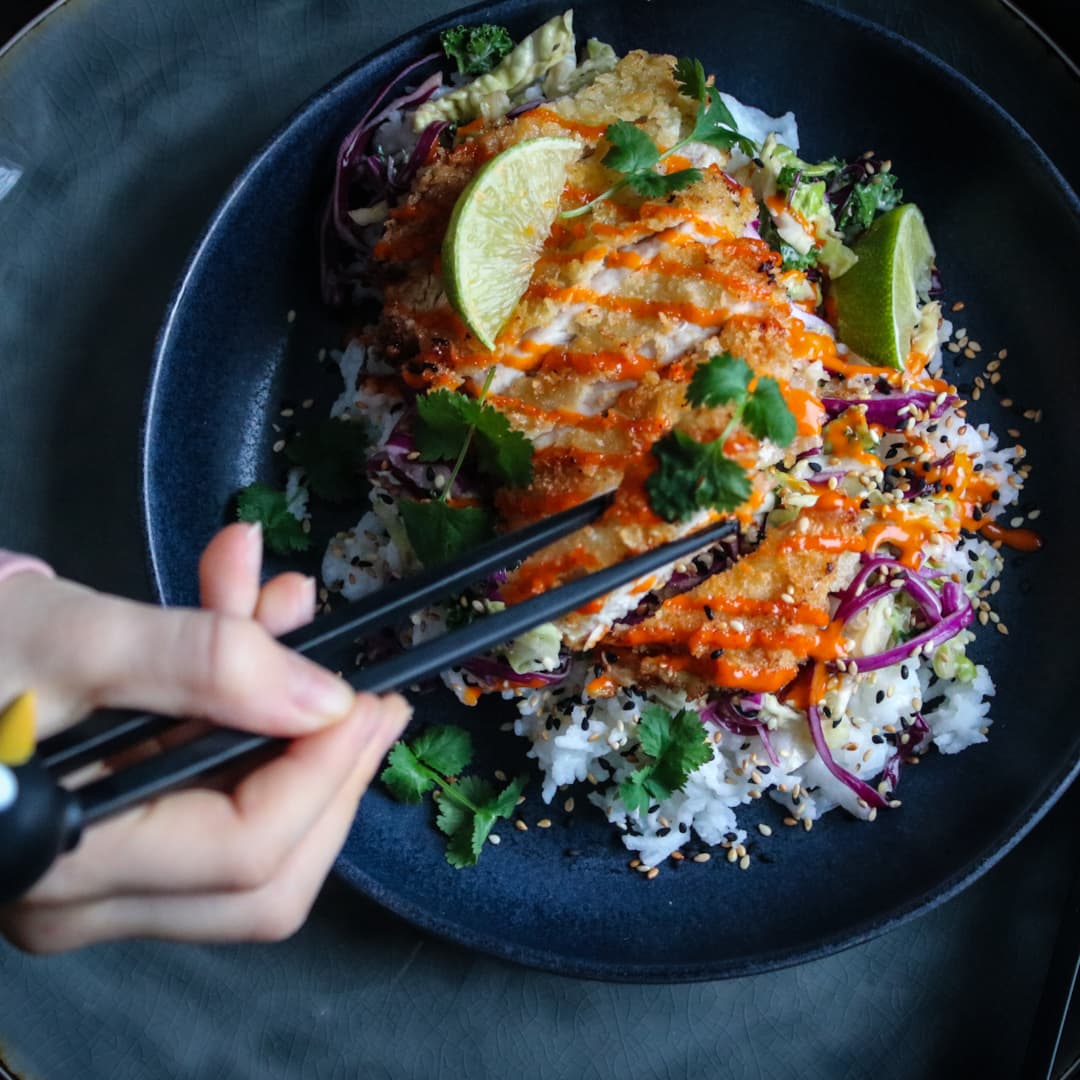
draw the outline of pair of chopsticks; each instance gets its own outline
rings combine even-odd
[[[115,713],[94,715],[72,729],[42,742],[30,763],[18,770],[28,797],[17,797],[14,808],[0,812],[0,830],[6,842],[0,846],[0,903],[26,890],[60,853],[73,849],[86,827],[286,741],[265,735],[218,727],[183,744],[162,751],[73,790],[62,787],[58,781],[80,768],[144,743],[177,724],[177,720],[152,714]],[[461,628],[345,674],[355,689],[379,693],[409,686],[580,607],[632,581],[702,549],[736,530],[736,521],[727,518],[634,557],[477,620]],[[596,520],[611,504],[609,493],[483,545],[467,556],[398,582],[281,638],[282,643],[315,661],[336,668],[342,645],[401,624],[411,613],[455,593]]]

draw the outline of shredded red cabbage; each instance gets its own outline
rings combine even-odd
[[[774,766],[780,766],[780,759],[771,743],[767,723],[759,717],[763,700],[762,695],[758,693],[720,695],[710,699],[699,714],[703,722],[710,722],[732,733],[742,737],[755,736],[759,738],[770,761]]]
[[[825,397],[821,399],[829,419],[834,418],[853,406],[865,406],[867,423],[879,424],[888,429],[897,430],[917,411],[936,419],[959,399],[952,396],[936,394],[932,391],[917,391],[913,390],[889,395],[874,395],[869,398],[851,400],[833,397]]]
[[[833,757],[825,736],[818,707],[812,702],[808,709],[808,722],[812,738],[818,754],[830,773],[843,783],[870,806],[879,809],[884,809],[888,807],[887,801],[874,787],[845,769],[837,763]]]
[[[411,413],[406,411],[383,446],[369,457],[366,468],[369,480],[398,495],[404,494],[425,498],[442,491],[452,472],[451,464],[443,462],[425,462],[409,457],[417,450],[410,428]],[[479,493],[471,486],[469,476],[460,471],[454,482],[452,494],[456,497],[472,497]]]
[[[517,673],[507,661],[491,657],[476,657],[462,664],[462,669],[477,678],[488,689],[500,689],[504,684],[512,686],[533,686],[539,683],[546,685],[555,685],[565,680],[569,672],[569,657],[563,654],[558,668],[552,671],[538,671],[526,673]]]
[[[907,743],[901,743],[898,735],[896,748],[883,767],[882,776],[888,784],[890,792],[896,792],[899,783],[903,759],[908,755],[919,752],[925,745],[931,736],[931,730],[921,713],[915,712],[913,721],[904,733],[909,736]]]
[[[367,249],[365,230],[350,217],[349,210],[371,207],[382,201],[393,201],[408,188],[418,169],[427,159],[436,140],[449,125],[441,120],[426,128],[410,154],[388,155],[381,151],[371,152],[373,134],[394,112],[421,105],[442,85],[443,77],[440,71],[428,77],[418,87],[386,102],[393,88],[414,71],[442,57],[440,53],[432,53],[406,66],[382,89],[357,125],[345,137],[338,148],[332,189],[321,221],[320,246],[323,299],[329,306],[340,306],[348,300],[352,286],[361,281]]]
[[[882,557],[869,559],[855,576],[848,588],[842,596],[834,617],[846,622],[860,611],[900,588],[911,596],[923,617],[928,623],[933,624],[941,620],[943,612],[941,602],[938,595],[921,575],[893,559]],[[886,583],[871,589],[865,587],[870,576],[875,572],[887,568],[893,581],[900,580],[897,585]]]
[[[943,584],[941,594],[941,617],[930,626],[905,642],[879,653],[866,657],[849,658],[845,664],[849,673],[872,671],[897,664],[916,655],[921,651],[928,653],[942,643],[950,639],[970,624],[974,617],[974,610],[970,601],[959,585],[947,578]]]

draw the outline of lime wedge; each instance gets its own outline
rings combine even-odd
[[[929,290],[935,252],[921,212],[915,204],[903,204],[879,217],[852,246],[859,262],[831,283],[830,290],[835,303],[840,340],[865,359],[875,364],[901,369],[905,366],[919,314],[918,305],[920,297],[925,299]]]
[[[523,141],[510,147],[482,166],[456,203],[442,247],[442,267],[449,300],[478,340],[490,350],[529,284],[535,264],[557,214],[568,166],[581,152],[581,145],[571,138],[543,137]]]

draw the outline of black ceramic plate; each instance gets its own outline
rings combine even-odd
[[[1080,214],[1075,194],[1023,130],[979,89],[926,52],[866,22],[798,0],[727,6],[706,20],[695,2],[610,1],[578,9],[578,34],[608,40],[621,52],[634,47],[700,56],[727,90],[774,113],[796,109],[805,156],[850,155],[871,147],[893,158],[909,198],[922,206],[938,248],[948,301],[965,300],[963,321],[986,348],[1010,350],[1000,391],[1017,402],[1010,412],[988,393],[973,412],[1000,431],[1018,425],[1036,471],[1027,498],[1041,506],[1046,548],[1036,556],[1011,556],[997,607],[1012,634],[983,633],[976,651],[999,683],[990,742],[951,760],[934,753],[902,780],[903,809],[868,825],[833,814],[810,833],[780,827],[756,844],[752,869],[743,874],[721,860],[668,868],[653,882],[627,871],[628,856],[599,815],[542,808],[534,794],[524,818],[552,817],[548,830],[501,829],[502,843],[466,873],[449,868],[427,809],[396,805],[376,788],[367,797],[337,867],[356,887],[419,925],[468,945],[535,966],[601,978],[667,981],[725,977],[801,961],[864,940],[956,893],[1021,839],[1080,770],[1080,734],[1071,720],[1070,686],[1077,587],[1068,538],[1078,533],[1077,500],[1068,497],[1069,438],[1080,392],[1073,365],[1075,252],[1080,249]],[[145,513],[152,567],[161,597],[172,604],[194,601],[198,552],[226,518],[234,491],[256,478],[278,476],[271,454],[282,401],[316,397],[318,411],[338,388],[316,357],[319,347],[336,344],[342,330],[319,308],[314,226],[337,143],[389,75],[430,49],[446,19],[399,40],[343,76],[301,109],[241,176],[208,227],[167,313],[148,399],[145,439]],[[507,714],[497,706],[469,711],[439,692],[418,700],[421,719],[454,719],[481,733],[487,762],[511,771],[524,762],[520,743],[496,730]],[[474,10],[521,35],[560,9],[557,4],[508,1]],[[761,805],[741,818],[780,824],[775,808]],[[949,373],[964,388],[975,373],[971,361]],[[1039,426],[1016,414],[1042,406]]]

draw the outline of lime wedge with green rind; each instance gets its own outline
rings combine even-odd
[[[903,370],[910,351],[912,336],[919,319],[919,300],[926,298],[930,286],[935,252],[922,215],[915,204],[903,204],[880,216],[852,246],[859,262],[830,284],[830,293],[834,303],[840,340],[861,357],[874,364]]]
[[[442,247],[442,270],[450,303],[484,347],[494,349],[495,340],[528,287],[537,260],[557,214],[569,164],[579,156],[582,144],[567,137],[543,137],[525,140],[506,149],[482,166],[456,203]]]

